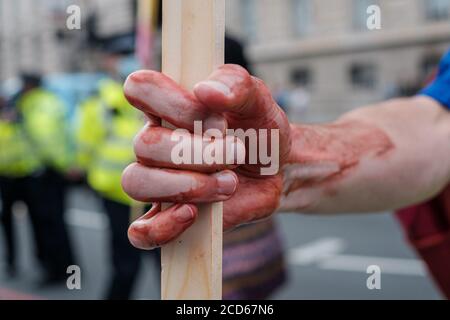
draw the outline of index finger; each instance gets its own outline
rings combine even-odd
[[[194,95],[187,90],[183,88],[170,78],[163,74],[158,72],[147,70],[133,72],[127,79],[124,85],[124,93],[128,101],[135,107],[147,114],[159,117],[177,127],[183,128],[194,131],[194,121],[203,121],[203,126],[205,130],[212,128],[218,129],[224,132],[227,125],[226,120],[218,114],[210,111],[201,103],[197,99]]]

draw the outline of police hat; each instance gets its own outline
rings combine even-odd
[[[23,85],[27,85],[35,87],[37,87],[41,86],[42,80],[42,79],[41,75],[34,73],[22,73],[20,77]]]

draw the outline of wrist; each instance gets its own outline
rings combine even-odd
[[[342,119],[333,123],[324,125],[291,125],[292,149],[287,163],[283,168],[283,193],[279,211],[294,211],[309,212],[313,211],[323,197],[330,197],[336,194],[342,181],[350,178],[355,170],[359,167],[362,159],[381,156],[391,150],[393,146],[388,136],[380,129],[368,122],[357,119]]]

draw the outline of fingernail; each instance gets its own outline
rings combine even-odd
[[[134,221],[131,225],[131,229],[134,231],[138,232],[142,232],[147,229],[148,220],[142,219]]]
[[[186,223],[194,219],[194,213],[192,209],[189,205],[184,205],[175,211],[174,214],[176,220],[181,223]]]
[[[211,80],[205,81],[204,81],[199,84],[207,86],[214,90],[219,92],[226,96],[229,96],[231,93],[231,89],[223,83],[221,82]]]
[[[131,244],[135,247],[139,249],[145,249],[143,250],[150,249],[148,243],[144,240],[146,236],[142,229],[136,228],[135,224],[132,224],[128,231],[128,237]]]
[[[233,174],[229,173],[222,173],[217,175],[217,180],[218,188],[217,192],[222,195],[226,195],[227,196],[232,195],[235,191],[237,187],[237,182],[236,178]]]

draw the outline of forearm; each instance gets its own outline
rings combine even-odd
[[[292,126],[293,140],[292,151],[289,163],[284,168],[284,189],[279,211],[292,211],[320,213],[379,211],[398,208],[417,203],[432,197],[444,188],[450,182],[450,113],[431,99],[422,97],[407,99],[395,100],[348,113],[331,125]]]

